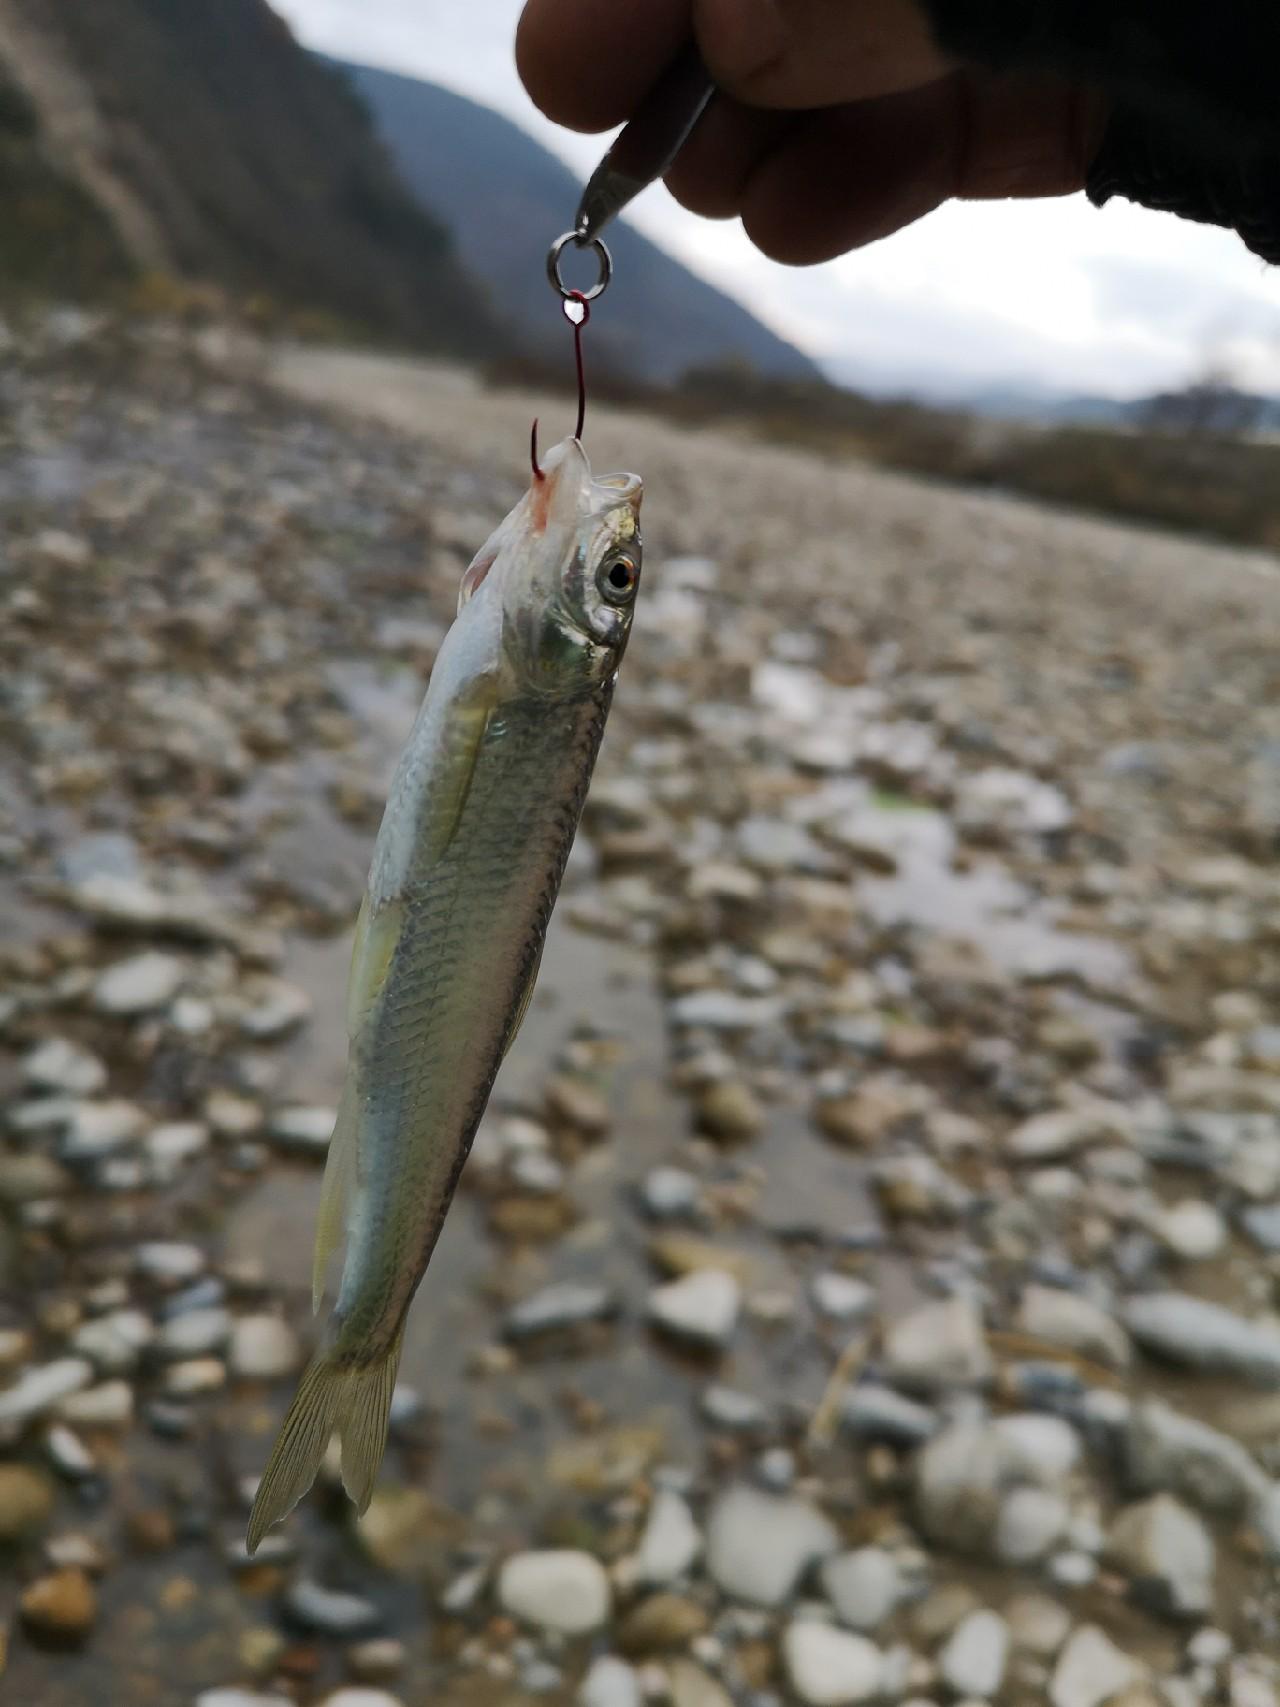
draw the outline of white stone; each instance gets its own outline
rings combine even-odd
[[[996,1419],[991,1426],[1007,1457],[1010,1471],[1042,1485],[1053,1486],[1062,1481],[1078,1464],[1081,1454],[1081,1441],[1068,1422],[1056,1417],[1029,1412],[1016,1413]]]
[[[1150,1230],[1174,1255],[1186,1261],[1202,1261],[1219,1254],[1227,1242],[1227,1227],[1221,1215],[1211,1205],[1195,1199],[1187,1199],[1161,1210],[1151,1219]]]
[[[648,1314],[655,1325],[675,1337],[713,1347],[724,1346],[732,1336],[741,1306],[741,1286],[733,1275],[719,1269],[705,1269],[687,1275],[654,1289],[648,1299]]]
[[[814,1277],[810,1289],[814,1304],[820,1313],[834,1320],[847,1321],[866,1316],[874,1308],[876,1296],[874,1288],[866,1282],[837,1271],[823,1271]]]
[[[274,1315],[263,1313],[243,1317],[236,1320],[232,1329],[229,1358],[232,1374],[245,1379],[275,1379],[293,1372],[300,1362],[301,1349],[296,1335],[288,1323]]]
[[[1123,1328],[1108,1314],[1087,1298],[1061,1288],[1031,1285],[1024,1291],[1016,1324],[1018,1331],[1118,1368],[1126,1367],[1130,1357],[1129,1339]]]
[[[816,1622],[797,1620],[787,1625],[782,1642],[784,1664],[793,1691],[809,1707],[848,1707],[852,1704],[874,1701],[881,1693],[884,1673],[884,1656],[879,1648],[862,1636]]]
[[[124,1099],[76,1102],[72,1107],[60,1148],[61,1154],[66,1161],[91,1162],[97,1160],[136,1140],[145,1131],[146,1117],[137,1105]]]
[[[634,1668],[614,1655],[602,1655],[593,1661],[579,1688],[577,1699],[579,1707],[641,1707],[642,1695],[640,1680]]]
[[[196,1244],[174,1241],[151,1241],[140,1244],[135,1250],[134,1261],[139,1272],[151,1278],[177,1283],[192,1280],[204,1271],[207,1261],[205,1252]]]
[[[1005,1564],[1025,1564],[1043,1558],[1061,1537],[1069,1521],[1069,1509],[1064,1499],[1050,1490],[1033,1487],[1018,1487],[1006,1494],[1002,1501],[996,1526],[994,1546],[996,1556]]]
[[[162,1358],[175,1360],[199,1357],[221,1349],[231,1332],[232,1322],[229,1313],[219,1306],[191,1310],[164,1323],[157,1334],[157,1349]]]
[[[170,1002],[177,993],[186,975],[183,961],[172,955],[152,950],[135,955],[108,968],[96,981],[93,996],[94,1005],[100,1012],[122,1016],[131,1016],[157,1011]]]
[[[336,1110],[325,1106],[293,1106],[278,1110],[271,1118],[268,1129],[270,1137],[282,1146],[303,1153],[323,1155],[327,1152],[336,1119]]]
[[[952,1634],[939,1656],[938,1662],[941,1675],[953,1692],[986,1699],[996,1695],[1004,1678],[1010,1643],[1009,1630],[1004,1620],[991,1610],[978,1610],[965,1617]]]
[[[902,1599],[905,1591],[901,1571],[895,1558],[883,1548],[868,1546],[834,1556],[824,1563],[821,1573],[822,1586],[842,1623],[858,1631],[872,1631],[890,1617]]]
[[[570,1635],[584,1634],[600,1627],[609,1619],[611,1596],[608,1578],[601,1564],[588,1553],[568,1549],[525,1552],[506,1559],[498,1572],[497,1591],[500,1603],[510,1615],[546,1631]]]
[[[26,1369],[12,1385],[0,1391],[0,1431],[16,1430],[53,1407],[70,1393],[77,1393],[94,1379],[94,1366],[84,1357],[59,1357],[53,1362]]]
[[[913,1389],[926,1391],[984,1383],[990,1376],[994,1365],[985,1339],[981,1307],[974,1298],[958,1294],[942,1302],[922,1306],[890,1325],[885,1336],[885,1351],[889,1374],[895,1381]]]
[[[28,1084],[74,1096],[91,1096],[103,1089],[107,1081],[107,1071],[101,1060],[91,1052],[73,1041],[54,1037],[33,1048],[24,1059],[22,1065],[23,1077]]]
[[[1062,1649],[1050,1683],[1049,1698],[1052,1707],[1101,1707],[1125,1688],[1141,1679],[1143,1670],[1135,1661],[1115,1646],[1102,1630],[1095,1626],[1082,1626],[1074,1632]]]
[[[636,1556],[637,1577],[640,1581],[654,1584],[675,1581],[686,1574],[701,1553],[702,1538],[688,1506],[681,1496],[672,1490],[659,1488],[654,1496]]]
[[[1212,1606],[1215,1559],[1214,1543],[1202,1521],[1166,1492],[1126,1508],[1117,1515],[1108,1538],[1108,1556],[1135,1579],[1136,1587],[1157,1604],[1157,1610],[1179,1616],[1203,1615]]]
[[[837,1551],[838,1535],[824,1514],[799,1497],[773,1495],[742,1482],[724,1492],[713,1506],[707,1525],[707,1566],[710,1574],[726,1596],[763,1606],[780,1606],[791,1595],[805,1571],[814,1563]]]
[[[116,1379],[67,1395],[59,1401],[55,1413],[66,1422],[89,1428],[125,1427],[132,1419],[134,1402],[133,1390],[125,1380]]]

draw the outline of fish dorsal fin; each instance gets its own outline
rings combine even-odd
[[[503,1050],[503,1060],[514,1045],[531,1003],[542,960],[546,939],[538,946],[532,967],[518,1001]]]
[[[326,1161],[318,1213],[313,1259],[312,1288],[313,1312],[317,1312],[323,1296],[328,1263],[346,1231],[349,1209],[356,1185],[358,1156],[358,1098],[354,1065],[349,1065]]]

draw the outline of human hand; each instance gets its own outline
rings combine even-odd
[[[720,91],[665,179],[682,204],[706,218],[741,218],[748,235],[766,255],[790,265],[814,264],[876,240],[909,224],[947,200],[1057,196],[1081,189],[1106,119],[1105,100],[1083,86],[1042,76],[1003,76],[948,61],[934,41],[925,12],[912,0],[527,0],[517,35],[517,66],[531,96],[550,119],[577,130],[601,131],[626,121],[674,53],[694,35]]]

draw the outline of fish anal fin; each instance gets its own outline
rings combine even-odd
[[[340,1429],[341,1447],[341,1470],[344,1487],[361,1515],[368,1509],[387,1442],[390,1407],[403,1348],[404,1322],[384,1357],[352,1376]]]
[[[324,1292],[326,1270],[331,1257],[344,1235],[357,1177],[358,1151],[358,1094],[356,1090],[354,1065],[349,1065],[328,1151],[319,1204],[313,1257],[312,1290],[313,1312],[318,1311]]]

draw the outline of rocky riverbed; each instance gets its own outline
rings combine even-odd
[[[0,1096],[0,1689],[34,1707],[414,1707],[429,1700],[592,1707],[996,1703],[1009,1707],[1278,1707],[1280,1695],[1280,585],[1274,563],[599,411],[587,428],[594,459],[646,474],[646,582],[607,740],[529,1020],[504,1071],[410,1326],[388,1460],[370,1513],[355,1523],[332,1474],[250,1563],[241,1544],[249,1498],[311,1337],[308,1245],[343,1054],[342,1000],[349,931],[386,785],[471,553],[519,492],[530,412],[555,423],[565,401],[487,394],[461,374],[356,356],[202,350],[151,331],[121,345],[63,314],[8,350],[0,380]]]

